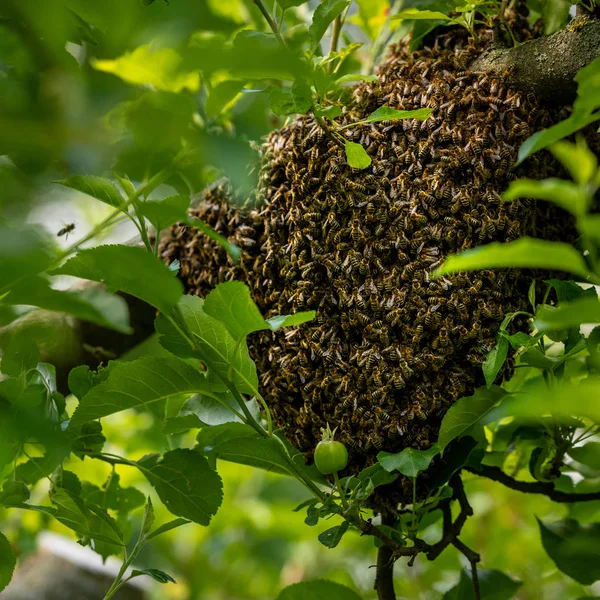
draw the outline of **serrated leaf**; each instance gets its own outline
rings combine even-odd
[[[77,175],[66,179],[54,181],[54,183],[76,190],[93,197],[102,202],[119,209],[126,210],[126,202],[115,183],[106,178],[92,175]]]
[[[1,372],[5,375],[16,378],[30,370],[35,369],[39,360],[39,352],[35,342],[25,331],[13,336],[3,350],[2,359],[0,366]]]
[[[320,543],[329,548],[335,548],[340,542],[342,538],[349,528],[350,525],[348,521],[343,521],[341,524],[328,529],[319,534],[318,539]]]
[[[377,456],[377,460],[386,471],[391,472],[396,470],[407,477],[414,478],[421,472],[426,470],[434,457],[440,453],[441,449],[436,443],[427,450],[418,450],[411,448],[407,448],[400,452],[395,454],[384,452],[379,452]]]
[[[472,426],[481,420],[507,393],[501,388],[494,386],[489,389],[481,388],[477,389],[474,395],[461,398],[450,407],[443,419],[440,428],[438,443],[442,451],[445,449],[450,442],[469,430]]]
[[[584,585],[590,585],[600,579],[600,563],[597,559],[600,549],[600,524],[594,524],[583,526],[572,519],[551,523],[545,523],[538,519],[541,537],[544,548],[559,570]]]
[[[254,362],[250,359],[245,341],[236,342],[222,322],[205,313],[203,309],[204,300],[195,296],[183,296],[178,305],[179,319],[192,337],[196,348],[191,348],[171,324],[160,315],[156,322],[156,329],[160,336],[160,345],[178,356],[197,358],[207,363],[209,370],[214,370],[214,374],[226,381],[231,379],[241,393],[255,395],[258,385],[258,378]],[[219,389],[224,392],[224,386]]]
[[[305,581],[288,586],[281,591],[276,600],[306,600],[310,598],[310,600],[361,600],[359,595],[349,588],[338,583],[330,581],[318,580]]]
[[[487,355],[482,367],[487,387],[491,388],[497,377],[508,356],[509,340],[505,337],[499,334],[496,345]]]
[[[348,165],[354,168],[360,169],[364,169],[370,166],[372,160],[365,150],[360,144],[348,141],[345,141],[345,152]]]
[[[3,488],[0,492],[0,504],[6,506],[16,505],[27,502],[30,497],[30,491],[27,485],[21,481],[10,481],[5,483]]]
[[[592,276],[581,254],[571,245],[560,242],[550,242],[527,237],[523,237],[516,241],[507,243],[496,242],[470,250],[448,257],[442,266],[433,273],[434,276],[492,268],[534,268],[565,271],[581,277],[584,281]]]
[[[187,449],[179,449],[166,452],[162,458],[154,455],[143,458],[136,462],[141,471],[155,489],[161,500],[171,513],[202,525],[208,525],[212,517],[217,511],[221,504],[223,495],[221,478],[209,465],[208,461],[200,453]]]
[[[180,299],[183,289],[181,282],[173,276],[165,264],[145,250],[139,247],[116,245],[106,245],[83,250],[50,274],[57,275],[68,275],[104,283],[110,292],[122,291],[141,299],[165,313],[170,313]]]
[[[10,543],[6,537],[0,531],[0,592],[6,588],[11,581],[16,564],[16,558],[12,550]]]
[[[314,12],[312,22],[309,28],[309,35],[312,41],[312,49],[316,49],[319,43],[325,34],[329,26],[350,4],[350,0],[324,0],[319,5]]]
[[[211,387],[204,374],[185,362],[175,357],[154,357],[150,356],[127,362],[117,362],[111,369],[106,381],[91,389],[81,400],[72,417],[69,427],[74,428],[93,420],[133,408],[152,408],[161,401],[180,394],[190,394],[210,391]]]
[[[145,575],[150,577],[156,581],[163,584],[168,583],[176,583],[176,580],[171,576],[165,572],[159,569],[147,569],[143,570],[133,570],[131,574],[131,578]]]
[[[177,222],[185,222],[188,216],[187,213],[189,207],[190,201],[189,197],[182,195],[174,195],[158,200],[148,200],[139,203],[139,209],[142,215],[147,218],[157,231],[159,232]]]

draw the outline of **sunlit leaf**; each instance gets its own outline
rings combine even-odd
[[[496,242],[457,254],[449,257],[440,268],[434,272],[434,276],[484,269],[497,268],[535,268],[566,271],[578,276],[585,280],[592,276],[581,254],[571,245],[560,242],[552,242],[524,237],[516,241],[507,243]]]
[[[503,195],[504,200],[509,201],[519,198],[532,198],[544,200],[554,203],[565,210],[576,216],[585,214],[591,199],[579,186],[572,182],[554,178],[550,178],[539,181],[528,179],[523,179],[517,180],[511,183],[507,191]]]
[[[345,148],[346,158],[349,166],[359,169],[364,169],[370,166],[372,160],[365,150],[360,144],[348,141],[345,141]]]
[[[189,197],[181,195],[177,195],[164,198],[160,200],[147,200],[139,204],[141,213],[147,218],[154,227],[159,232],[173,224],[179,222],[183,222],[187,220],[187,212],[190,202]]]
[[[100,200],[102,202],[119,209],[125,209],[126,202],[116,185],[110,180],[103,177],[88,175],[78,175],[65,179],[53,182],[75,190],[76,190]]]
[[[551,330],[564,329],[572,327],[578,327],[582,324],[589,323],[600,323],[600,300],[597,298],[583,297],[568,303],[563,303],[556,307],[544,305],[540,306],[536,314],[534,325],[539,331],[545,332]]]
[[[432,20],[430,19],[450,20],[449,16],[439,11],[423,10],[415,8],[408,8],[391,17],[392,20]]]
[[[558,142],[550,148],[555,157],[567,168],[572,178],[579,184],[586,185],[592,181],[598,166],[598,161],[594,153],[588,147],[583,137],[578,139],[576,144],[565,141]]]
[[[313,50],[315,49],[325,34],[329,26],[350,4],[350,0],[324,0],[319,5],[314,12],[312,22],[309,30],[309,34],[312,41]]]
[[[503,336],[499,335],[497,341],[496,345],[487,355],[482,367],[487,387],[491,388],[504,364],[508,355],[509,341]]]
[[[379,452],[377,456],[377,460],[386,471],[391,472],[396,470],[408,477],[415,478],[419,472],[426,470],[434,457],[441,452],[441,448],[436,443],[427,450],[418,450],[411,448],[407,448],[400,452],[395,454],[384,452]]]

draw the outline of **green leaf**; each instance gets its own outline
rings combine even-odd
[[[312,22],[309,28],[309,35],[311,39],[313,52],[317,48],[319,43],[325,34],[329,26],[350,4],[352,0],[323,0],[319,5],[314,12]]]
[[[534,325],[540,332],[578,327],[582,324],[589,323],[600,323],[600,301],[598,298],[584,297],[568,303],[563,303],[556,307],[546,305],[542,305],[538,308]]]
[[[178,305],[179,319],[186,330],[192,335],[196,348],[193,350],[169,322],[160,315],[156,322],[156,329],[160,336],[160,344],[171,352],[179,356],[199,358],[205,362],[213,374],[226,381],[231,379],[241,393],[255,394],[258,387],[258,378],[254,362],[250,359],[245,341],[236,342],[222,322],[206,314],[203,309],[204,300],[195,296],[183,296]],[[226,388],[222,385],[221,392]]]
[[[221,478],[209,465],[208,461],[200,453],[187,449],[177,449],[168,452],[161,458],[156,455],[151,455],[143,458],[137,462],[138,467],[155,489],[161,500],[171,513],[202,525],[208,525],[212,516],[216,513],[222,501],[222,485]]]
[[[524,142],[519,150],[517,166],[533,154],[556,143],[564,138],[568,137],[581,129],[594,122],[600,120],[600,113],[588,114],[574,113],[571,117],[547,129],[542,130],[534,134]]]
[[[241,249],[234,244],[228,241],[225,237],[218,233],[211,227],[199,219],[188,219],[187,222],[189,225],[198,229],[206,236],[220,245],[231,257],[234,263],[238,264],[241,254]]]
[[[178,518],[162,525],[157,528],[153,531],[147,536],[147,540],[150,540],[163,534],[167,532],[175,529],[190,523],[191,521],[182,518]]]
[[[164,198],[160,200],[148,200],[139,203],[140,213],[146,217],[158,232],[178,222],[185,222],[187,219],[187,213],[190,202],[189,197],[181,195],[177,195]]]
[[[130,326],[127,304],[123,298],[109,293],[100,286],[94,286],[82,291],[65,291],[53,289],[45,278],[38,276],[29,276],[17,282],[3,299],[3,303],[7,305],[31,305],[47,310],[67,313],[77,318],[123,333],[133,333]]]
[[[569,17],[569,12],[571,5],[571,0],[543,0],[542,5],[542,16],[544,23],[544,35],[550,35],[560,30],[566,23]]]
[[[442,421],[439,434],[438,443],[442,451],[446,448],[449,443],[453,440],[467,432],[470,428],[482,419],[507,393],[501,388],[493,385],[490,389],[480,388],[475,391],[474,395],[461,398],[451,406]]]
[[[580,525],[577,521],[570,519],[550,524],[545,523],[538,519],[542,542],[544,548],[559,570],[584,585],[590,585],[600,579],[600,563],[597,559],[600,551],[600,524],[597,523],[585,526]]]
[[[10,543],[6,537],[0,532],[0,592],[6,588],[10,582],[16,565],[16,558],[12,550]]]
[[[226,80],[218,83],[211,89],[205,105],[206,118],[211,119],[218,116],[230,102],[236,98],[245,85],[245,81],[233,80]]]
[[[377,75],[366,75],[355,73],[353,74],[347,74],[343,75],[336,80],[338,83],[355,82],[361,81],[377,83],[378,79]]]
[[[46,231],[34,226],[29,226],[25,229],[12,228],[0,221],[0,292],[6,291],[14,282],[26,276],[40,273],[46,270],[55,259],[56,250],[53,242]]]
[[[518,581],[513,580],[502,572],[497,570],[489,570],[477,569],[480,591],[480,596],[481,600],[508,600],[514,596],[518,589],[522,584]],[[443,600],[475,600],[471,571],[462,570],[459,583],[444,594]]]
[[[183,289],[181,282],[173,276],[165,264],[145,250],[138,247],[118,245],[104,245],[81,251],[50,274],[57,275],[67,275],[97,281],[105,284],[110,292],[122,291],[141,299],[155,307],[163,313],[170,313],[180,299]]]
[[[577,223],[577,227],[581,233],[591,239],[596,241],[596,243],[600,243],[600,215],[596,214],[591,215],[587,215],[578,219]]]
[[[268,329],[275,331],[282,327],[302,324],[313,319],[315,315],[314,311],[298,313],[288,316],[277,316],[266,321],[263,317],[251,296],[249,287],[245,283],[238,281],[232,281],[219,284],[212,290],[204,300],[203,309],[206,314],[222,322],[236,341],[242,339],[252,332]]]
[[[600,442],[592,442],[585,443],[585,445],[571,448],[568,453],[573,459],[595,470],[600,470]]]
[[[440,453],[441,449],[436,443],[427,450],[416,450],[412,448],[407,448],[399,453],[393,454],[385,452],[379,452],[377,456],[377,460],[386,471],[391,472],[395,470],[408,477],[415,478],[419,472],[426,470],[434,457]]]
[[[366,119],[359,123],[370,123],[384,121],[391,121],[405,119],[425,120],[434,112],[429,108],[425,108],[413,110],[400,110],[394,109],[388,106],[382,106],[376,110]]]
[[[128,83],[136,85],[149,85],[158,90],[177,93],[185,89],[195,93],[199,87],[199,77],[198,73],[182,70],[181,66],[182,60],[181,55],[176,51],[170,48],[153,48],[149,45],[143,45],[130,52],[126,53],[114,60],[106,60],[92,59],[91,64],[97,70],[116,75]]]
[[[578,138],[575,144],[565,141],[558,142],[550,148],[555,157],[567,168],[572,178],[580,185],[587,185],[593,181],[598,165],[598,161],[594,153],[589,150],[584,138]]]
[[[496,346],[489,352],[482,366],[483,371],[487,387],[491,388],[497,377],[508,356],[509,340],[505,337],[499,334]]]
[[[354,591],[347,587],[331,581],[323,580],[313,580],[311,581],[305,581],[288,586],[281,591],[276,600],[361,600],[359,596]]]
[[[22,374],[36,368],[39,360],[39,352],[34,340],[24,331],[12,337],[4,349],[0,365],[2,374],[17,378]]]
[[[275,87],[271,90],[270,97],[270,104],[271,108],[276,115],[283,116],[291,114],[305,114],[309,112],[313,103],[312,94],[310,88],[304,83],[300,81],[295,81],[290,88],[281,88]]]
[[[92,175],[78,175],[65,179],[53,182],[75,190],[76,190],[93,197],[109,205],[122,210],[126,210],[126,202],[115,183],[106,178]]]
[[[131,578],[145,575],[150,577],[156,581],[163,584],[168,583],[177,583],[175,579],[171,576],[165,572],[159,569],[150,569],[140,570],[134,569],[131,574]]]
[[[7,506],[15,505],[25,503],[30,497],[30,491],[28,486],[23,481],[10,481],[5,483],[4,487],[0,493],[0,504]]]
[[[313,108],[313,112],[315,116],[322,117],[332,120],[342,115],[342,108],[338,105],[332,105],[328,106],[316,105]]]
[[[120,476],[116,473],[110,475],[101,488],[84,481],[82,487],[82,496],[86,502],[98,505],[102,505],[117,512],[126,514],[143,505],[146,499],[143,493],[133,487],[121,487],[120,482]]]
[[[577,250],[569,244],[558,242],[550,242],[527,237],[523,237],[516,241],[507,243],[496,242],[457,254],[449,257],[440,268],[435,271],[433,275],[437,277],[446,274],[492,268],[535,268],[566,271],[575,274],[585,280],[592,276],[583,258]]]
[[[348,529],[350,525],[348,521],[343,521],[341,524],[328,529],[319,534],[318,539],[320,543],[329,548],[335,548],[340,542],[342,538]]]
[[[309,0],[276,0],[278,5],[284,10],[285,10],[292,7],[296,7],[306,3]]]
[[[264,438],[249,426],[241,423],[228,423],[202,429],[197,436],[197,440],[200,451],[215,458],[263,469],[282,474],[290,474],[290,468],[286,461],[283,447],[274,439]]]
[[[580,187],[573,182],[555,178],[550,178],[539,181],[528,179],[519,179],[511,183],[508,189],[503,195],[504,201],[510,201],[520,198],[534,198],[548,201],[553,203],[576,216],[585,214],[591,199]]]
[[[370,166],[372,160],[365,150],[360,144],[348,141],[345,141],[345,152],[348,165],[354,168],[360,169],[364,169]]]
[[[153,404],[180,394],[189,394],[209,391],[211,387],[204,374],[192,366],[175,357],[156,357],[150,356],[127,362],[118,362],[113,365],[106,381],[91,389],[81,400],[72,417],[69,427],[77,427],[87,422],[133,408],[154,408]]]
[[[432,20],[430,19],[450,20],[450,17],[443,13],[438,11],[422,10],[415,8],[410,8],[404,10],[397,14],[392,16],[390,20]]]

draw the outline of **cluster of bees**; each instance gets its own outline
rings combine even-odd
[[[245,208],[234,205],[228,183],[214,186],[194,213],[244,250],[240,265],[233,265],[222,249],[196,230],[176,225],[162,247],[163,259],[181,261],[180,275],[189,293],[204,295],[217,283],[237,278],[246,281],[265,316],[315,309],[316,321],[284,332],[254,334],[249,343],[275,422],[298,448],[310,455],[326,423],[337,428],[337,438],[348,446],[352,472],[373,462],[376,452],[429,447],[436,439],[441,419],[452,403],[482,383],[481,364],[495,344],[497,328],[506,313],[526,309],[531,274],[515,270],[488,270],[434,279],[431,274],[448,255],[494,241],[509,241],[525,235],[564,240],[571,225],[566,215],[550,205],[521,201],[505,204],[499,195],[516,176],[541,178],[557,172],[550,155],[538,154],[517,170],[512,170],[520,144],[535,131],[558,120],[558,112],[539,107],[534,97],[512,90],[501,76],[468,72],[464,67],[481,51],[465,40],[440,38],[421,51],[410,53],[405,45],[396,45],[378,71],[378,82],[358,85],[338,124],[347,125],[362,120],[381,105],[406,110],[431,107],[434,113],[425,121],[409,120],[358,125],[343,132],[353,141],[362,144],[373,160],[370,168],[360,171],[348,167],[343,152],[308,115],[272,133],[262,148],[263,159],[258,190]]]

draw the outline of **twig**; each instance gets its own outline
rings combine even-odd
[[[276,24],[268,12],[262,1],[263,0],[253,0],[254,3],[263,15],[269,26],[275,35],[280,44],[284,47],[286,47],[285,41],[283,39]]]
[[[341,140],[338,134],[331,129],[325,122],[323,118],[313,113],[315,119],[319,125],[323,130],[328,137],[342,149],[345,150],[345,144]]]
[[[555,489],[553,483],[549,482],[528,482],[516,480],[505,473],[500,468],[496,467],[482,465],[479,470],[467,468],[468,471],[475,474],[503,484],[507,487],[525,493],[538,494],[543,495],[556,502],[561,503],[588,502],[589,501],[600,500],[600,492],[580,493],[582,494],[564,492]]]
[[[377,554],[377,560],[375,584],[375,588],[379,600],[396,600],[393,578],[394,576],[394,563],[395,561],[393,549],[389,546],[384,544],[379,547]],[[394,517],[387,513],[382,513],[382,525],[393,526],[395,521]]]
[[[332,36],[330,48],[330,52],[336,52],[342,27],[342,18],[340,14],[339,16],[335,18],[333,26]]]

